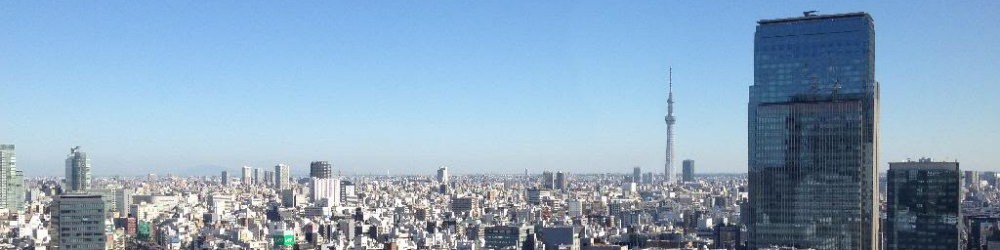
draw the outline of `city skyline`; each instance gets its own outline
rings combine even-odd
[[[59,176],[68,146],[83,145],[92,161],[92,176],[183,173],[212,166],[202,174],[235,173],[243,164],[263,169],[286,162],[294,175],[307,174],[310,161],[329,160],[344,174],[429,174],[440,166],[448,166],[453,174],[559,171],[578,173],[627,172],[637,165],[651,171],[663,165],[667,67],[676,69],[676,145],[676,159],[696,159],[699,173],[741,173],[746,171],[746,86],[752,85],[752,22],[764,18],[794,16],[813,8],[821,14],[866,11],[877,17],[879,30],[877,78],[882,84],[882,150],[878,168],[887,169],[886,162],[926,156],[944,160],[961,160],[965,170],[994,170],[999,159],[991,151],[991,126],[1000,122],[1000,101],[990,97],[1000,91],[996,70],[1000,33],[987,25],[999,22],[995,2],[930,3],[910,8],[884,3],[792,3],[781,6],[697,3],[681,7],[670,3],[610,4],[515,3],[503,6],[451,4],[411,6],[403,3],[347,6],[259,6],[205,5],[200,8],[170,4],[101,6],[91,13],[86,4],[59,4],[60,8],[13,4],[1,11],[9,22],[0,23],[11,35],[0,39],[0,97],[9,122],[0,124],[0,143],[18,145],[18,168],[27,176]],[[268,22],[255,22],[256,14],[266,15]],[[704,19],[705,12],[725,17]],[[943,101],[928,101],[940,95],[949,96]]]
[[[672,3],[523,2],[474,4],[451,2],[427,4],[397,3],[192,4],[174,2],[145,4],[21,5],[0,12],[0,29],[10,28],[14,38],[0,37],[0,83],[0,110],[9,121],[0,127],[0,249],[304,249],[605,250],[700,249],[757,250],[1000,249],[1000,172],[994,166],[992,128],[1000,119],[990,87],[1000,92],[1000,72],[978,63],[996,61],[1000,31],[991,27],[1000,3],[925,4],[901,10],[890,4],[836,3],[838,11],[814,5],[792,14],[775,14],[804,3],[774,9],[755,3],[727,5],[699,2],[676,9]],[[62,169],[49,168],[48,147],[62,147]],[[744,66],[750,68],[750,85],[733,86],[745,78]],[[946,78],[951,85],[925,85]]]

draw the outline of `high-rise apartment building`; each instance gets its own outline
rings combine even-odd
[[[50,230],[53,243],[60,249],[74,249],[101,250],[106,248],[105,203],[101,195],[69,194],[58,196],[52,203],[50,210],[52,221]]]
[[[687,159],[682,162],[682,181],[687,182],[693,182],[694,180],[695,163],[694,160]]]
[[[248,166],[243,166],[241,169],[241,180],[242,185],[249,185],[254,184],[253,181],[253,177],[252,168]]]
[[[275,189],[280,190],[288,189],[291,187],[290,182],[291,178],[290,177],[290,170],[288,165],[282,164],[278,164],[280,165],[275,166],[275,172],[274,179],[275,177],[274,185]]]
[[[327,161],[314,161],[310,163],[310,177],[317,178],[326,179],[333,178],[333,173],[332,164]]]
[[[960,210],[962,183],[958,162],[935,162],[925,158],[915,162],[899,162],[889,163],[887,178],[886,220],[884,233],[886,250],[906,249],[910,250],[933,249],[961,249],[961,225],[962,218]]]
[[[19,211],[23,209],[25,201],[24,194],[25,194],[23,176],[22,171],[18,170],[16,166],[15,145],[0,144],[0,209],[6,209],[15,211]]]
[[[80,146],[72,147],[71,151],[66,160],[65,189],[67,191],[84,191],[90,188],[91,178],[91,163],[86,153],[80,150]]]
[[[748,248],[753,249],[774,246],[786,246],[799,248],[863,250],[878,249],[878,222],[877,167],[879,146],[878,111],[879,86],[875,80],[874,57],[874,21],[867,13],[820,15],[807,12],[801,17],[759,20],[755,33],[754,84],[749,88],[748,123],[749,148],[748,163],[749,194],[748,211]]]

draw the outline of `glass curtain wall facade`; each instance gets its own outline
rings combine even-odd
[[[19,211],[23,210],[25,201],[23,175],[22,171],[18,170],[16,166],[15,145],[0,144],[0,209],[6,209],[14,211]]]
[[[807,14],[802,17],[766,20],[759,20],[755,35],[754,85],[749,88],[748,122],[749,200],[748,217],[749,249],[776,246],[822,249],[878,249],[877,183],[878,129],[878,85],[874,76],[874,21],[867,13],[820,15]]]
[[[687,159],[689,160],[684,160],[682,163],[682,178],[684,182],[693,182],[694,180],[695,163],[694,160],[693,160]]]
[[[88,158],[86,153],[81,151],[79,146],[71,148],[71,153],[67,156],[66,163],[66,170],[65,179],[67,191],[85,191],[90,188],[91,180],[91,175],[90,170],[91,166],[90,159]]]
[[[961,249],[960,222],[962,217],[960,212],[961,194],[961,174],[958,162],[933,162],[927,159],[916,162],[906,162],[890,163],[887,178],[887,201],[886,205],[887,217],[885,225],[886,249],[890,250],[901,249],[915,250],[928,249]]]

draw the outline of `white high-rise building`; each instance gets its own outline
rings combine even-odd
[[[288,165],[282,164],[278,164],[280,165],[275,166],[275,180],[274,184],[275,189],[280,190],[287,189],[291,187],[290,182],[290,169]]]
[[[336,206],[340,205],[340,193],[341,195],[340,187],[340,183],[339,179],[333,178],[310,178],[310,198],[312,202],[318,202],[325,199],[327,203],[326,204],[330,206]]]

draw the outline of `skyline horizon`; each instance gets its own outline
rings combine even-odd
[[[93,178],[114,178],[118,177],[127,178],[142,178],[147,177],[152,174],[158,177],[172,176],[179,177],[219,177],[222,171],[217,171],[220,173],[210,174],[191,174],[161,173],[151,173],[143,175],[94,175]],[[431,178],[435,177],[435,174],[413,173],[400,174],[394,173],[353,173],[351,174],[345,173],[341,175],[337,174],[333,176],[344,177],[404,177],[421,176]],[[582,173],[562,171],[549,171],[552,172],[561,172],[566,173],[572,176],[578,175],[582,176],[619,175],[626,178],[632,173],[628,172],[582,172]],[[526,176],[522,173],[458,173],[456,174],[450,174],[450,176]],[[748,173],[730,173],[712,172],[710,173],[694,173],[695,176],[718,176],[745,175]],[[38,178],[42,179],[63,178],[63,175],[38,175],[36,176],[25,176],[25,178]],[[545,171],[550,170],[541,170],[542,172],[529,172],[528,177],[533,178],[538,178]],[[309,178],[309,172],[303,173],[291,172],[293,177],[302,177]],[[239,179],[240,177],[233,174],[238,174],[238,170],[234,172],[226,170],[230,175],[230,179]],[[662,177],[662,174],[654,174],[657,178]],[[979,171],[982,172],[991,172],[989,171]]]
[[[1000,101],[990,94],[1000,92],[1000,74],[989,66],[998,65],[1000,33],[987,24],[1000,23],[995,2],[931,3],[901,10],[898,4],[855,1],[842,3],[791,3],[784,5],[693,3],[682,8],[672,3],[544,3],[416,4],[402,3],[251,5],[161,3],[151,4],[10,4],[0,25],[13,35],[0,39],[0,100],[0,112],[12,122],[0,123],[0,143],[17,145],[18,167],[29,177],[62,172],[67,146],[80,145],[92,156],[94,176],[133,175],[164,169],[181,172],[218,167],[237,170],[245,164],[266,169],[282,162],[307,162],[290,166],[301,169],[314,159],[327,159],[349,171],[431,173],[439,166],[468,166],[478,172],[519,174],[524,168],[588,172],[618,169],[626,173],[634,166],[663,175],[668,67],[679,68],[676,87],[675,166],[685,159],[698,161],[698,172],[747,173],[747,87],[753,84],[753,32],[756,20],[795,17],[803,10],[819,9],[821,15],[862,11],[872,14],[879,28],[875,79],[882,84],[880,174],[888,170],[888,162],[924,157],[961,162],[963,170],[987,171],[999,169],[1000,157],[993,154],[992,125],[1000,123]],[[718,13],[719,18],[703,18],[705,12]]]
[[[450,174],[455,175],[473,176],[478,175],[523,175],[524,171],[506,172],[468,172],[464,171],[452,172],[455,170],[472,169],[476,168],[458,168],[452,165],[438,165],[426,167],[429,171],[423,171],[423,166],[418,172],[393,173],[385,174],[389,169],[378,169],[366,172],[358,171],[354,168],[338,168],[336,161],[319,159],[297,164],[293,164],[286,162],[279,162],[269,165],[260,166],[248,164],[234,166],[208,165],[189,166],[177,171],[184,172],[194,171],[198,173],[185,175],[175,172],[151,172],[143,174],[126,174],[122,175],[106,174],[95,174],[94,177],[111,177],[120,176],[139,177],[151,174],[163,174],[194,177],[201,176],[213,176],[218,175],[223,171],[229,172],[233,178],[239,177],[232,174],[240,172],[242,167],[247,166],[253,169],[262,169],[268,172],[278,165],[288,165],[293,176],[309,175],[309,164],[318,161],[326,161],[331,163],[335,173],[339,176],[435,176],[434,171],[441,167],[447,167]],[[628,166],[620,172],[576,172],[571,170],[547,168],[535,169],[527,169],[530,176],[540,175],[546,171],[554,172],[559,171],[574,174],[588,175],[615,174],[631,175],[632,171],[635,167],[641,168],[643,174],[652,173],[656,176],[663,176],[663,172],[656,172],[656,167]],[[938,162],[957,162],[961,165],[961,161],[954,159],[944,159],[921,156],[899,160],[888,161],[885,168],[879,168],[879,174],[885,174],[888,170],[888,163],[913,162],[922,159],[926,159]],[[747,174],[747,172],[704,172],[695,167],[695,175],[740,175]],[[25,176],[34,178],[63,177],[63,175],[33,175],[25,174]],[[979,170],[962,168],[961,171],[994,172],[999,170]],[[680,161],[693,160],[697,163],[697,159],[680,159]],[[93,162],[88,151],[82,150],[88,154],[88,158]],[[196,169],[210,168],[213,170],[196,170]],[[681,173],[675,172],[675,176],[681,177]],[[84,148],[79,145],[75,146]]]

